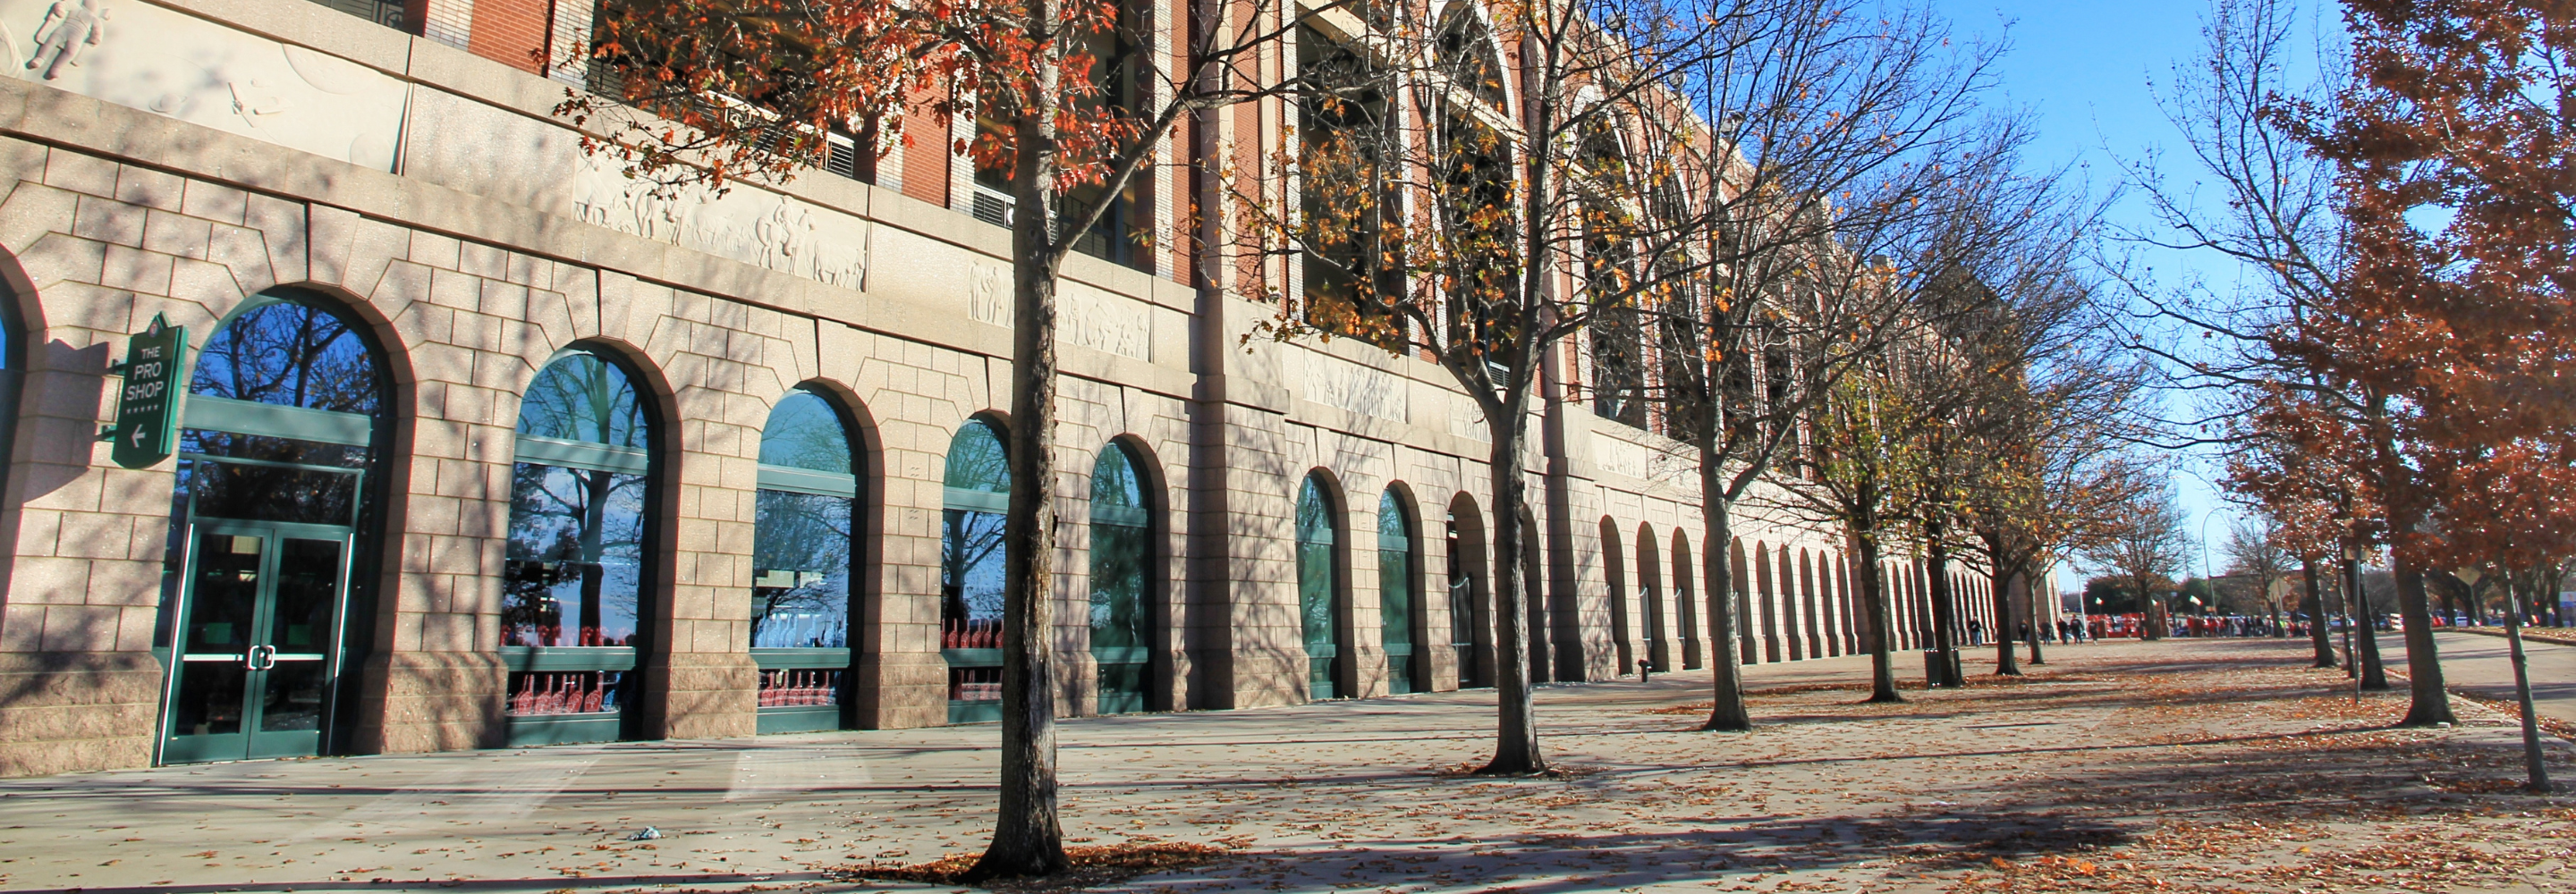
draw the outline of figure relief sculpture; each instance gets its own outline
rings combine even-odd
[[[78,67],[81,47],[99,44],[105,35],[108,11],[98,5],[98,0],[57,0],[48,11],[44,21],[34,32],[35,50],[24,67],[31,71],[43,67],[43,79],[56,80],[64,67]]]

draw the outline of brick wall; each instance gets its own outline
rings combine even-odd
[[[471,25],[467,49],[476,55],[534,73],[543,73],[544,66],[539,62],[548,52],[552,13],[550,0],[473,0],[470,7]]]

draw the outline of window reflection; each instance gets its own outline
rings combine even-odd
[[[268,303],[241,312],[208,339],[199,351],[191,382],[190,393],[270,404],[371,415],[380,410],[380,387],[375,363],[364,341],[340,318],[315,306],[270,298]]]
[[[1105,714],[1145,710],[1152,637],[1147,594],[1148,564],[1151,553],[1150,518],[1136,460],[1123,445],[1112,444],[1101,451],[1092,474],[1090,546],[1090,645],[1097,668],[1098,712]]]
[[[647,477],[634,471],[649,433],[637,394],[623,371],[595,356],[577,353],[558,360],[539,373],[524,397],[518,429],[521,434],[582,443],[558,462],[517,461],[513,466],[511,515],[506,557],[502,625],[504,646],[631,646],[636,644]]]
[[[631,646],[637,627],[637,601],[640,589],[644,476],[519,462],[514,466],[503,625],[504,646]]]
[[[750,642],[753,648],[847,648],[856,499],[836,493],[818,493],[826,483],[844,483],[855,493],[850,443],[839,415],[821,396],[801,391],[790,394],[774,408],[763,431],[759,460],[765,468],[804,470],[835,476],[829,480],[787,479],[765,470],[757,498]],[[772,682],[785,683],[764,678],[764,693]],[[813,704],[798,698],[792,704]]]
[[[1378,553],[1381,614],[1384,647],[1387,655],[1390,692],[1396,694],[1411,693],[1415,673],[1413,633],[1412,552],[1408,521],[1397,494],[1391,489],[1382,495],[1379,514]]]
[[[1309,696],[1318,700],[1338,697],[1335,663],[1339,653],[1333,614],[1338,587],[1334,555],[1338,527],[1333,523],[1331,502],[1316,477],[1310,474],[1305,481],[1297,505],[1297,561],[1302,635],[1309,661]]]
[[[191,377],[190,394],[273,405],[373,416],[382,409],[380,372],[368,344],[345,321],[322,307],[264,296],[217,329],[201,346]],[[341,525],[355,525],[360,497],[361,475],[373,456],[369,448],[273,434],[251,434],[192,427],[179,432],[177,505],[199,517]]]
[[[941,649],[946,650],[998,650],[1002,644],[1005,578],[1004,513],[1010,482],[1006,455],[999,433],[990,423],[974,419],[953,437],[946,470],[947,507],[943,513],[943,543],[941,593]],[[953,702],[999,702],[999,652],[949,651],[950,697]],[[979,715],[961,714],[952,707],[952,720],[985,719]]]

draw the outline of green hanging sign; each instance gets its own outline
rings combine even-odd
[[[153,466],[173,455],[178,418],[177,377],[183,366],[187,345],[186,328],[168,326],[163,316],[156,314],[146,332],[130,336],[125,362],[110,366],[108,373],[125,377],[113,426],[101,430],[100,439],[112,442],[112,459],[120,466],[139,469]]]

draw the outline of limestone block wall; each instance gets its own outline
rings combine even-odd
[[[155,759],[176,590],[169,572],[173,471],[118,469],[92,437],[113,412],[108,362],[156,314],[203,334],[263,289],[297,287],[342,303],[365,323],[394,383],[381,529],[360,544],[385,558],[350,631],[349,708],[325,749],[354,754],[490,747],[504,742],[501,587],[520,394],[559,352],[583,348],[620,357],[657,417],[640,735],[729,739],[756,731],[757,667],[747,649],[760,432],[775,402],[799,386],[835,398],[857,417],[862,487],[849,694],[862,727],[944,724],[947,670],[939,650],[942,486],[949,440],[969,419],[1010,409],[1007,234],[918,196],[823,175],[725,193],[653,194],[577,150],[578,133],[550,113],[564,85],[430,38],[414,38],[296,0],[131,0],[129,22],[78,81],[0,80],[0,279],[24,328],[23,385],[0,510],[0,775],[145,764]],[[1113,439],[1135,449],[1158,509],[1152,706],[1180,711],[1307,701],[1294,553],[1296,496],[1310,473],[1328,482],[1340,506],[1339,607],[1347,695],[1388,692],[1376,536],[1379,496],[1393,491],[1414,521],[1422,655],[1434,690],[1492,677],[1492,604],[1489,568],[1474,566],[1479,650],[1453,652],[1446,527],[1452,512],[1482,528],[1461,541],[1490,563],[1494,514],[1486,425],[1441,369],[1353,342],[1246,345],[1240,337],[1272,309],[1211,285],[1075,257],[1065,283],[1057,455],[1059,708],[1070,715],[1095,709],[1088,641],[1088,472]],[[1532,632],[1541,679],[1607,679],[1648,655],[1669,669],[1713,655],[1705,561],[1734,547],[1704,544],[1694,481],[1678,445],[1558,403],[1533,410],[1523,458],[1542,576]],[[1739,577],[1747,629],[1771,661],[1834,654],[1852,615],[1840,543],[1807,525],[1752,513],[1735,527],[1765,573]],[[133,89],[170,41],[189,41],[280,90],[275,106],[220,107]],[[0,0],[0,25],[24,32],[42,4]]]

